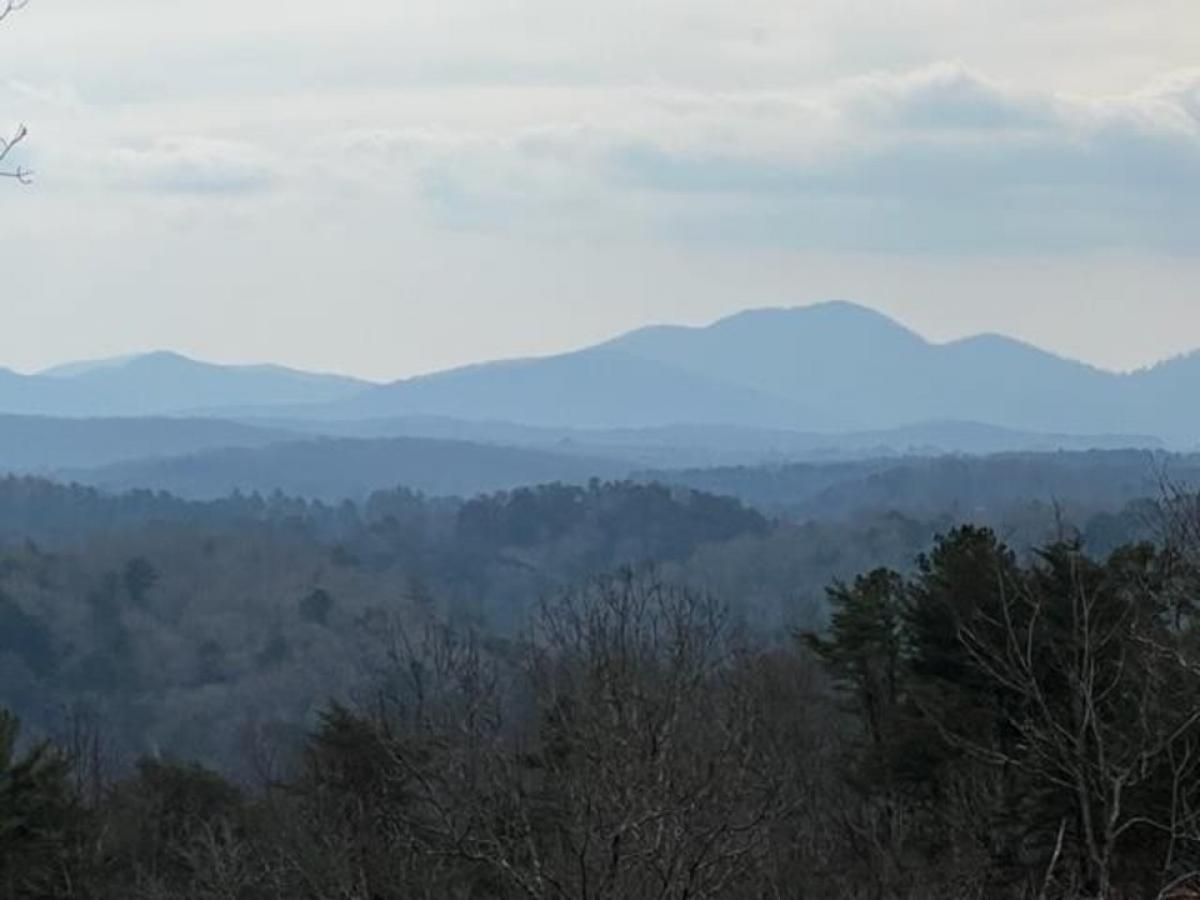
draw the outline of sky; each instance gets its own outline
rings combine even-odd
[[[745,308],[850,299],[876,308],[935,340],[999,331],[1108,368],[1130,369],[1200,347],[1200,5],[1193,0],[612,0],[325,0],[34,0],[0,25],[0,135],[25,122],[31,133],[8,161],[37,171],[31,187],[0,180],[0,365],[26,372],[66,361],[166,348],[219,362],[275,362],[387,380],[486,359],[569,350],[648,323],[701,324]]]

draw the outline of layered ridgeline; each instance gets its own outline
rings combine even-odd
[[[72,363],[27,376],[0,368],[0,413],[47,416],[88,417],[135,417],[165,415],[203,415],[206,411],[220,409],[227,411],[241,407],[269,406],[286,409],[294,405],[324,404],[350,398],[371,386],[366,382],[345,376],[310,373],[273,365],[229,366],[206,363],[167,351],[122,358]]]
[[[752,310],[701,328],[666,326],[643,329],[584,350],[549,357],[480,364],[382,385],[270,366],[219,366],[167,353],[72,365],[29,376],[0,370],[0,414],[48,417],[201,417],[226,419],[300,437],[318,435],[352,438],[420,437],[523,446],[656,465],[672,460],[691,465],[847,452],[977,452],[1169,445],[1192,447],[1200,437],[1200,424],[1185,413],[1200,388],[1200,353],[1130,374],[1106,372],[996,335],[943,344],[933,343],[881,315],[850,303],[836,302],[801,308]],[[165,441],[161,454],[206,451],[211,441]],[[0,422],[0,450],[13,443],[17,421]],[[241,433],[225,446],[261,446],[263,434]]]
[[[1200,386],[1200,355],[1182,357],[1133,374],[1113,373],[1068,360],[1006,337],[985,335],[945,344],[933,343],[877,313],[849,303],[837,302],[796,309],[769,309],[746,312],[701,328],[663,326],[636,331],[599,346],[560,356],[470,367],[371,389],[335,405],[337,414],[356,418],[435,413],[465,419],[505,419],[530,424],[605,427],[688,422],[731,424],[825,432],[889,429],[930,421],[974,422],[1029,432],[1144,435],[1188,443],[1200,436],[1200,425],[1184,414]]]
[[[670,426],[642,429],[555,429],[418,417],[359,422],[323,423],[292,421],[270,427],[210,418],[60,418],[0,415],[0,472],[45,475],[115,489],[146,487],[193,497],[218,497],[234,491],[269,493],[274,490],[328,500],[363,496],[370,491],[402,484],[430,494],[473,494],[537,482],[585,483],[592,478],[621,478],[644,470],[707,469],[724,466],[776,466],[805,462],[823,469],[823,463],[1020,452],[1035,453],[1152,446],[1150,439],[1034,434],[965,423],[937,423],[894,430],[830,435],[728,426]]]

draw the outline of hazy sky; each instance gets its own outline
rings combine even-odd
[[[1106,366],[1132,367],[1200,345],[1200,4],[1192,0],[553,0],[38,0],[0,26],[0,128],[26,121],[32,132],[20,160],[38,171],[34,188],[0,183],[0,363],[23,371],[65,360],[165,347],[220,361],[271,361],[391,378],[479,359],[568,349],[649,322],[701,323],[742,308],[852,298],[894,315],[934,339],[997,330]]]

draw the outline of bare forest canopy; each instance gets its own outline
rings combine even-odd
[[[354,645],[357,689],[292,723],[262,714],[282,707],[264,701],[236,730],[246,768],[237,780],[157,751],[123,767],[116,756],[109,714],[77,707],[54,742],[19,745],[16,719],[0,718],[0,785],[7,815],[0,846],[9,897],[179,897],[714,898],[812,897],[983,898],[1185,897],[1200,865],[1200,823],[1192,807],[1200,787],[1200,666],[1195,641],[1196,505],[1181,496],[1164,510],[1172,541],[1126,545],[1103,557],[1086,554],[1070,536],[1018,554],[987,529],[964,526],[931,541],[907,572],[877,567],[827,587],[829,620],[768,641],[748,631],[730,604],[652,569],[599,576],[544,597],[521,630],[505,638],[468,620],[452,621],[415,585],[404,602],[356,611],[364,637]],[[138,672],[150,620],[181,623],[187,614],[165,602],[157,568],[134,558],[89,600],[94,631],[108,621],[114,659],[85,680],[132,693],[143,716],[152,712]],[[275,638],[258,650],[257,667],[279,671],[347,627],[344,600],[321,587],[274,611]],[[236,660],[215,637],[191,657],[175,639],[170,652],[190,663],[193,692],[178,684],[169,693],[188,727],[208,704],[215,726],[231,717]],[[531,497],[486,500],[462,526],[480,542]],[[563,508],[646,502],[639,489],[597,486],[588,497],[558,496]],[[63,558],[27,545],[24,575],[48,589]],[[30,628],[49,655],[55,640],[10,605],[8,626]],[[763,523],[732,508],[729,527],[759,539]],[[238,569],[227,546],[208,546],[211,568]],[[318,659],[302,666],[326,691],[334,686]],[[877,522],[844,537],[863,544],[880,538]],[[251,516],[259,523],[289,519],[282,509]],[[238,534],[240,552],[265,552]]]
[[[0,479],[0,659],[4,701],[41,735],[55,732],[69,709],[82,706],[102,713],[109,739],[130,759],[144,753],[180,753],[235,772],[243,766],[238,734],[257,718],[302,728],[331,698],[347,699],[360,681],[375,618],[413,609],[506,641],[521,633],[539,602],[590,578],[625,567],[654,567],[662,578],[719,596],[744,631],[773,642],[797,627],[817,627],[825,618],[824,590],[830,581],[882,564],[905,570],[936,535],[978,515],[1025,549],[1070,528],[1096,553],[1161,533],[1154,483],[1138,480],[1113,493],[1110,457],[1084,455],[1074,464],[1095,466],[1096,497],[1071,506],[1039,500],[1040,480],[1023,493],[1016,487],[985,509],[971,496],[937,510],[923,502],[907,507],[907,492],[880,498],[870,478],[860,484],[870,501],[826,516],[784,517],[758,511],[737,499],[683,485],[633,481],[547,484],[466,499],[428,496],[403,488],[374,492],[361,502],[326,503],[281,494],[236,494],[212,501],[191,501],[148,489],[116,494],[29,477]],[[1002,484],[1013,461],[1000,457],[971,483]],[[1051,456],[1052,474],[1063,461]]]

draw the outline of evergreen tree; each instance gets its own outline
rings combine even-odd
[[[69,883],[69,861],[70,831],[78,813],[71,793],[68,761],[47,743],[38,743],[22,754],[18,750],[20,727],[18,720],[7,711],[0,710],[0,891],[5,898],[47,898],[60,896]]]

